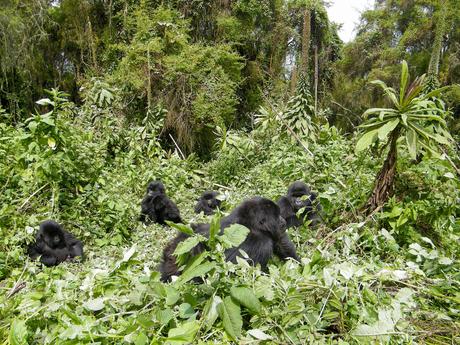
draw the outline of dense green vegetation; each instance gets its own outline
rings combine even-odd
[[[460,163],[458,152],[460,101],[460,9],[455,0],[377,0],[375,8],[363,13],[356,40],[344,45],[337,36],[337,26],[329,21],[323,0],[164,1],[146,0],[75,1],[8,0],[0,7],[0,344],[219,344],[223,343],[326,344],[455,344],[460,342]],[[227,212],[246,198],[259,194],[277,201],[293,180],[304,180],[318,192],[325,219],[318,228],[288,229],[302,262],[272,260],[267,273],[240,260],[237,264],[223,262],[222,248],[244,236],[244,231],[235,228],[234,237],[217,237],[205,254],[177,282],[161,284],[157,268],[164,245],[176,234],[174,229],[156,224],[146,226],[138,221],[141,200],[149,180],[161,179],[187,222],[218,221],[192,212],[196,199],[206,188],[224,192]],[[55,219],[84,242],[86,259],[48,268],[28,259],[26,250],[41,220]],[[191,283],[195,276],[202,276],[206,284]]]

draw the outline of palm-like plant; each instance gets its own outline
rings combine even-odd
[[[399,94],[395,90],[379,80],[371,82],[379,86],[383,89],[385,96],[392,102],[393,108],[375,108],[369,109],[362,115],[366,120],[360,127],[364,129],[364,133],[357,142],[356,147],[357,152],[364,150],[378,140],[386,140],[389,147],[388,155],[376,179],[373,191],[365,207],[366,212],[372,212],[386,202],[393,190],[394,179],[396,174],[397,152],[397,143],[399,138],[405,138],[401,142],[405,144],[412,158],[416,159],[417,155],[427,153],[438,155],[440,145],[451,145],[452,138],[447,129],[445,118],[447,113],[439,99],[435,98],[448,87],[436,89],[428,93],[423,93],[425,81],[425,75],[418,77],[409,85],[409,75],[407,62],[403,61]]]

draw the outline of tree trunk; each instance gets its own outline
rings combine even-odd
[[[291,74],[290,87],[290,96],[294,95],[296,90],[297,82],[298,78],[298,74],[296,66],[294,66]]]
[[[301,61],[299,75],[307,74],[308,66],[309,52],[311,33],[311,14],[309,8],[306,6],[304,13],[303,20],[302,44]]]
[[[150,54],[150,50],[148,46],[147,51],[147,91],[148,111],[150,112],[152,105],[152,96],[151,91],[152,93],[151,78],[151,67]]]
[[[315,69],[314,78],[314,108],[315,116],[317,116],[318,94],[319,73],[318,51],[318,47],[319,46],[315,45],[314,50]]]
[[[396,174],[397,152],[397,141],[400,131],[397,129],[392,132],[390,146],[388,154],[383,166],[376,178],[373,191],[364,208],[365,213],[369,214],[378,208],[385,204],[385,203],[393,193],[394,182]]]

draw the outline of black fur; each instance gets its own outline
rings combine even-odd
[[[280,207],[281,215],[286,221],[288,228],[293,227],[297,227],[303,224],[307,220],[311,221],[310,225],[315,226],[320,222],[320,215],[322,208],[317,199],[317,194],[311,191],[311,189],[304,183],[300,181],[295,181],[288,189],[287,195],[282,197],[278,201],[278,206]],[[303,208],[304,209],[300,216],[297,216],[297,212]]]
[[[232,224],[240,224],[246,226],[250,231],[247,237],[238,247],[228,249],[224,252],[228,261],[236,262],[236,257],[241,256],[240,249],[245,251],[248,255],[250,261],[253,265],[260,264],[264,270],[269,260],[274,254],[283,259],[290,257],[300,261],[296,253],[295,247],[288,237],[286,231],[286,223],[280,215],[279,207],[273,201],[260,197],[256,197],[245,201],[241,204],[228,216],[222,219],[220,225],[222,234],[226,228]],[[187,235],[180,233],[177,237],[170,242],[165,248],[163,252],[163,257],[160,266],[161,277],[162,281],[169,281],[172,275],[179,275],[180,273],[173,253],[178,244],[187,238]],[[209,237],[209,224],[192,225],[195,232]],[[191,250],[191,256],[195,256],[205,249],[204,244],[201,243]]]
[[[220,193],[213,191],[205,191],[198,200],[198,201],[195,207],[195,213],[199,213],[202,212],[206,215],[211,215],[215,213],[215,210],[221,206],[221,200],[217,199],[218,194]]]
[[[29,246],[28,251],[29,256],[34,260],[41,255],[40,261],[47,266],[55,266],[67,260],[78,256],[83,257],[83,247],[82,242],[77,239],[70,233],[66,231],[57,223],[51,220],[47,220],[40,224],[40,228],[36,236],[36,241]]]
[[[139,219],[146,224],[150,224],[152,222],[158,223],[164,225],[166,220],[176,223],[182,223],[182,221],[179,210],[176,204],[167,197],[164,185],[159,181],[154,181],[149,183],[147,190],[147,193],[141,203],[141,214]]]

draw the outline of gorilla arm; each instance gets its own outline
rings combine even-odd
[[[291,240],[289,239],[288,235],[285,231],[280,237],[278,241],[275,243],[274,250],[275,255],[284,260],[288,258],[292,258],[300,262],[300,258],[297,256],[295,247]]]

